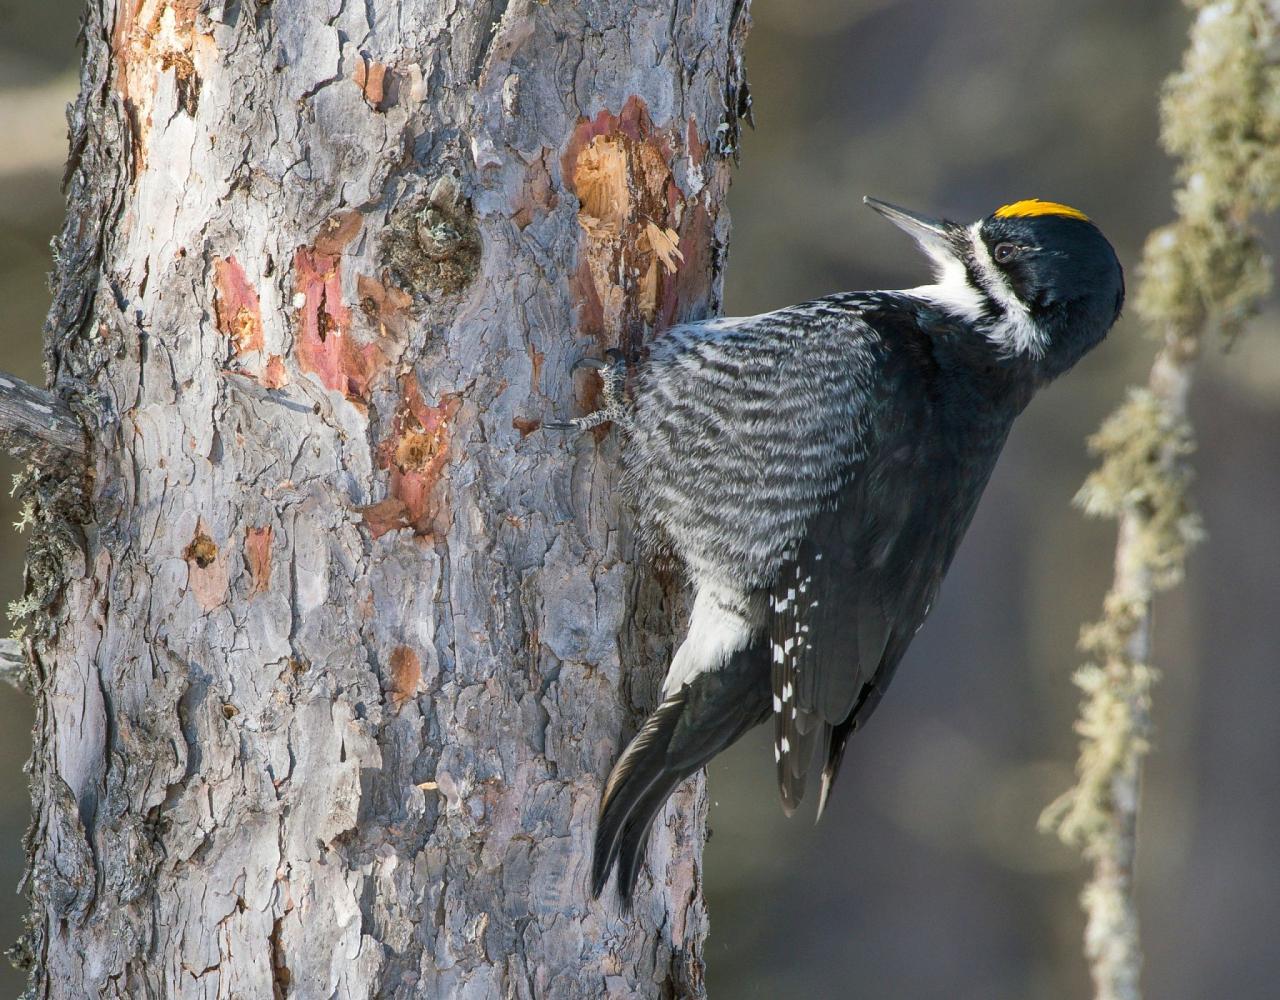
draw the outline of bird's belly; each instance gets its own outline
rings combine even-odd
[[[772,581],[791,544],[802,536],[809,518],[836,489],[838,478],[829,455],[835,446],[822,445],[823,461],[782,429],[763,430],[705,428],[679,441],[661,433],[637,438],[629,463],[629,474],[646,538],[665,540],[685,564],[694,581],[732,582],[746,590],[764,587]]]

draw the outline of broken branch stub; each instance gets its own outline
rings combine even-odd
[[[0,372],[0,446],[20,457],[29,459],[43,465],[72,458],[81,458],[85,453],[85,439],[80,424],[67,405],[51,394],[9,374]]]

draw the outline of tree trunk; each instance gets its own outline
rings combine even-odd
[[[669,651],[677,592],[637,562],[610,435],[539,432],[539,421],[590,409],[598,387],[570,364],[614,345],[633,352],[664,325],[717,312],[728,222],[723,203],[745,90],[740,73],[745,0],[486,0],[471,5],[443,0],[89,0],[81,96],[70,114],[69,216],[60,240],[47,350],[52,390],[87,426],[88,467],[45,462],[24,486],[37,511],[23,621],[38,711],[32,767],[31,932],[19,947],[38,997],[611,997],[700,995],[705,913],[699,876],[706,804],[701,778],[687,784],[658,822],[634,914],[588,898],[588,868],[600,786],[619,748],[654,701]]]

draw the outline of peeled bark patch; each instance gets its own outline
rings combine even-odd
[[[314,240],[313,246],[316,252],[327,257],[337,257],[358,236],[363,226],[363,217],[359,211],[348,210],[330,216],[322,225]]]
[[[411,522],[407,504],[398,497],[392,496],[362,509],[361,516],[372,537],[376,539],[389,532],[410,526]]]
[[[218,549],[212,540],[203,530],[199,530],[184,552],[184,558],[193,563],[200,569],[205,569],[212,565],[218,554]]]
[[[665,326],[681,321],[690,305],[699,302],[702,295],[701,274],[716,266],[720,248],[717,242],[715,218],[701,198],[689,203],[680,223],[678,245],[680,257],[675,272],[663,284],[657,306],[659,313],[658,325]]]
[[[283,358],[279,355],[271,355],[267,362],[262,376],[260,380],[263,386],[270,389],[281,388],[289,382],[284,366]]]
[[[341,274],[341,255],[363,229],[363,217],[358,211],[349,210],[331,215],[320,227],[311,246],[298,248],[294,257],[295,306],[298,310],[299,334],[296,350],[301,370],[317,374],[326,387],[342,393],[349,399],[363,401],[367,399],[370,382],[385,361],[377,344],[358,345],[351,339],[351,313],[343,298]]]
[[[218,55],[212,37],[196,31],[196,20],[201,0],[117,0],[118,7],[112,44],[116,59],[115,84],[133,120],[135,173],[144,166],[152,125],[152,109],[161,75],[172,72],[178,107],[193,118],[197,113],[203,77]]]
[[[353,75],[353,80],[360,89],[367,103],[375,110],[385,110],[390,88],[393,80],[385,64],[362,56],[357,62]]]
[[[390,659],[390,674],[388,688],[388,697],[394,707],[399,710],[403,704],[417,695],[422,676],[422,668],[419,656],[411,648],[401,645],[393,650]]]
[[[652,222],[648,222],[645,228],[645,236],[648,242],[649,248],[656,256],[666,272],[670,274],[675,273],[685,258],[679,247],[679,235],[676,231],[669,228],[661,228]]]
[[[564,158],[564,171],[580,204],[578,220],[583,233],[583,275],[575,284],[586,329],[604,334],[607,342],[637,348],[640,328],[653,325],[683,260],[680,227],[686,213],[686,197],[675,180],[670,165],[673,150],[684,137],[675,129],[656,129],[642,100],[633,96],[616,116],[605,110],[577,127]]]
[[[403,337],[408,333],[410,318],[409,311],[412,305],[412,297],[401,289],[393,285],[366,275],[359,275],[357,279],[357,293],[361,310],[370,321],[378,324],[379,334]]]
[[[237,355],[264,350],[264,341],[259,296],[247,279],[243,269],[233,256],[214,260],[216,324],[219,330],[230,338]]]
[[[226,558],[201,524],[182,554],[188,565],[188,581],[191,592],[203,609],[210,610],[226,602],[228,587],[228,574]]]
[[[322,253],[312,247],[302,247],[295,253],[294,266],[298,327],[297,356],[300,369],[318,375],[323,385],[356,401],[366,401],[371,381],[385,359],[376,344],[358,345],[351,339],[351,314],[343,299],[337,256]]]
[[[387,499],[364,510],[364,520],[375,538],[396,528],[412,527],[418,535],[434,534],[442,509],[436,490],[449,460],[451,422],[462,405],[457,394],[446,394],[435,407],[425,403],[416,380],[410,379],[406,385],[401,403],[394,422],[392,438],[383,445],[381,465],[390,471],[389,495]]]
[[[624,136],[617,134],[596,135],[580,153],[574,166],[573,185],[580,202],[579,221],[588,234],[603,238],[620,238],[632,211],[629,177],[630,158]]]
[[[273,530],[271,526],[259,528],[250,528],[246,533],[244,549],[246,567],[250,575],[250,592],[256,594],[269,589],[272,569],[271,558]]]

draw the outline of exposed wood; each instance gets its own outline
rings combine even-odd
[[[539,2],[91,0],[81,94],[70,115],[72,154],[47,357],[55,388],[89,400],[90,490],[76,510],[39,488],[27,615],[36,710],[28,960],[37,997],[698,997],[706,922],[699,872],[706,804],[700,777],[677,794],[657,825],[634,914],[588,898],[587,876],[599,789],[619,748],[655,700],[679,602],[635,556],[629,520],[618,502],[616,448],[609,436],[542,433],[540,421],[576,416],[593,404],[596,386],[569,366],[614,345],[636,350],[672,321],[716,313],[729,227],[724,202],[743,91],[740,52],[748,18],[736,0]],[[604,164],[613,187],[593,188],[591,164]]]

